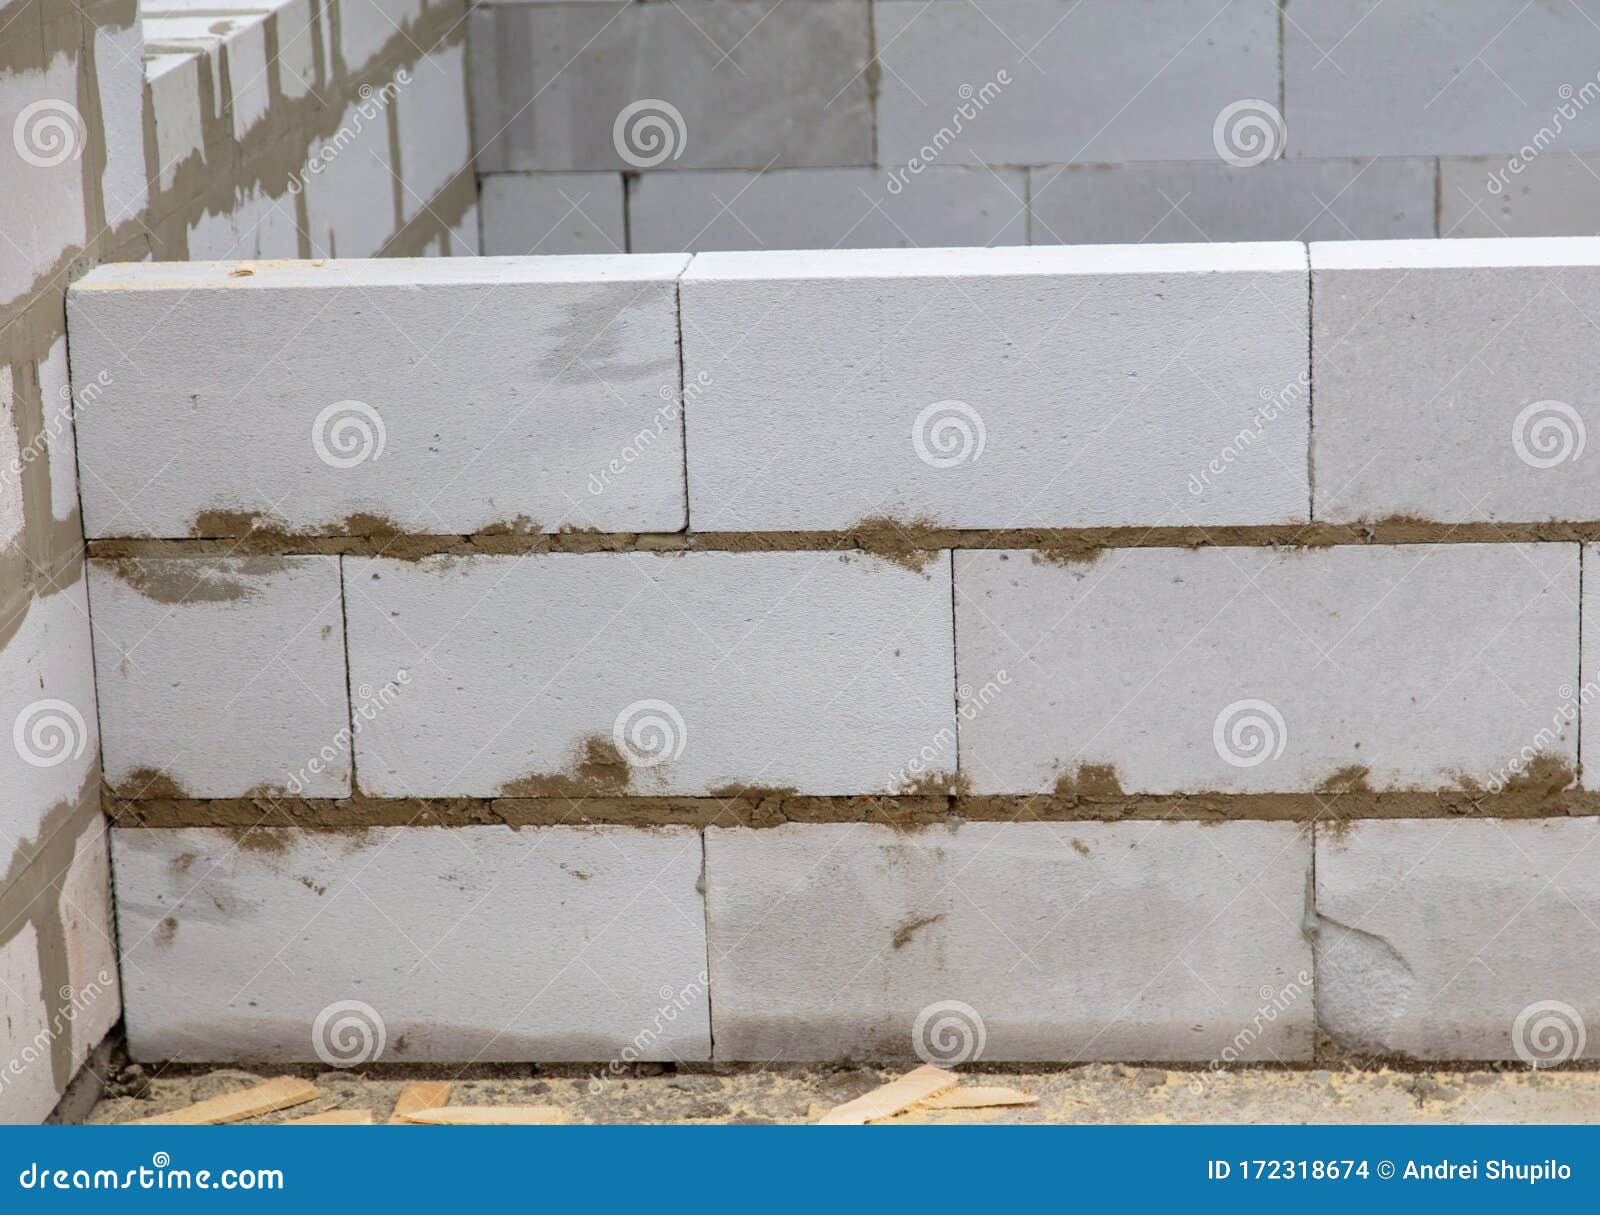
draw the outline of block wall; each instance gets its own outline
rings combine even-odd
[[[121,1013],[101,792],[100,752],[65,316],[67,283],[100,261],[476,252],[475,183],[470,165],[463,5],[371,0],[295,0],[288,4],[165,0],[142,11],[130,0],[76,4],[47,0],[15,0],[0,6],[0,1121],[40,1121]],[[115,370],[100,369],[77,384],[78,419],[116,392]],[[161,361],[169,334],[159,329],[121,337],[125,355]],[[113,453],[82,463],[85,484],[121,459]]]
[[[330,1059],[329,1026],[350,1021],[360,1061],[532,1059],[606,1060],[878,1057],[1181,1060],[1206,1070],[1242,1061],[1553,1058],[1552,1022],[1588,1057],[1599,1012],[1589,857],[1600,800],[1591,760],[1597,514],[1587,469],[1586,321],[1600,287],[1600,241],[1555,239],[467,259],[98,268],[69,294],[75,383],[114,385],[78,421],[80,459],[106,472],[83,486],[96,669],[131,1050],[142,1059]],[[127,342],[164,322],[159,362]]]
[[[1522,0],[1233,0],[810,0],[680,0],[675,4],[490,0],[475,7],[470,25],[486,252],[491,254],[1563,235],[1595,235],[1600,182],[1600,27],[1580,4],[1529,4]]]

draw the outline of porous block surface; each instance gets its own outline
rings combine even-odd
[[[554,827],[518,831],[498,826],[452,829],[411,827],[331,835],[268,831],[118,829],[113,832],[130,1053],[137,1059],[378,1061],[606,1060],[627,1048],[639,1059],[705,1059],[709,1052],[699,836],[691,830]]]

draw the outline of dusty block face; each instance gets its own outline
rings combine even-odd
[[[1591,320],[1600,306],[1600,239],[1552,239],[1312,244],[1315,333],[1314,516],[1342,522],[1404,514],[1442,522],[1584,520],[1600,517],[1600,479],[1594,475],[1588,432],[1600,427],[1589,349],[1595,336]]]
[[[155,54],[146,65],[146,91],[149,105],[153,112],[159,168],[159,185],[162,190],[171,189],[175,183],[179,166],[186,159],[201,153],[203,146],[202,113],[199,100],[199,87],[201,54],[192,50]]]
[[[1440,159],[1440,235],[1470,238],[1592,236],[1600,232],[1600,158],[1557,154],[1529,161],[1502,156]]]
[[[474,9],[471,16],[472,76],[478,169],[487,173],[514,170],[631,170],[869,164],[872,159],[871,105],[866,77],[871,41],[865,0],[811,0],[801,9],[773,0],[683,0],[677,5],[585,4],[499,4]]]
[[[957,552],[955,560],[962,770],[979,793],[1026,793],[1050,790],[1063,780],[1134,792],[1303,792],[1364,782],[1375,789],[1500,788],[1537,754],[1553,772],[1576,769],[1577,727],[1559,713],[1573,698],[1577,655],[1577,545],[1345,546],[1303,551],[1250,548],[1113,550],[1088,565],[1035,564],[1027,552]]]
[[[413,219],[456,174],[471,163],[471,141],[467,106],[466,49],[463,43],[427,55],[409,71],[410,83],[400,88],[395,96],[404,182],[401,213],[405,222]]]
[[[1520,0],[1454,0],[1450,3],[1387,4],[1366,0],[1323,0],[1299,5],[1283,25],[1285,102],[1290,146],[1295,155],[1463,155],[1516,151],[1548,127],[1551,153],[1600,150],[1600,130],[1569,112],[1563,122],[1557,109],[1582,109],[1570,96],[1594,78],[1600,55],[1600,33],[1584,10],[1568,5],[1527,4]]]
[[[544,259],[539,262],[455,259],[258,265],[250,275],[233,276],[227,263],[103,267],[75,285],[71,294],[73,375],[81,386],[103,371],[111,383],[77,419],[89,535],[236,535],[254,513],[267,525],[314,532],[402,530],[451,534],[498,527],[553,531],[564,525],[610,531],[679,529],[684,515],[675,281],[686,257]]]
[[[698,530],[831,529],[882,516],[968,527],[1279,523],[1306,519],[1307,275],[1300,245],[1253,245],[713,254],[698,255],[681,281],[691,515]]]
[[[59,875],[59,908],[65,941],[67,973],[71,996],[56,992],[74,1010],[69,1029],[74,1070],[83,1064],[90,1052],[114,1026],[121,1015],[120,986],[113,914],[110,863],[109,830],[104,821],[96,818],[80,834],[65,872]]]
[[[338,131],[308,148],[303,188],[305,194],[310,253],[315,257],[376,258],[399,222],[405,187],[395,179],[401,168],[393,163],[389,136],[394,113],[370,99],[349,105],[344,114]]]
[[[89,563],[105,778],[127,796],[239,797],[253,790],[276,790],[313,797],[344,796],[350,792],[349,728],[337,557],[283,557],[96,560]]]
[[[884,69],[878,106],[880,158],[887,164],[907,164],[916,155],[946,163],[1020,164],[1201,159],[1215,156],[1212,127],[1221,109],[1241,98],[1278,98],[1278,14],[1271,0],[1244,0],[1221,7],[1194,0],[1131,4],[1118,0],[1000,0],[982,5],[927,4],[919,0],[880,0],[874,5],[876,44]]]
[[[700,840],[693,830],[602,828],[411,828],[328,835],[256,831],[241,840],[218,830],[119,830],[113,833],[130,1052],[138,1059],[315,1061],[345,1066],[366,1062],[611,1059],[692,1060],[709,1057]]]
[[[353,685],[380,688],[404,669],[410,681],[375,709],[356,737],[361,791],[383,796],[702,794],[725,788],[790,788],[816,794],[870,793],[947,780],[955,769],[948,555],[915,572],[860,553],[702,553],[681,554],[555,554],[520,557],[431,558],[419,563],[348,558],[346,596]]]
[[[7,842],[6,856],[20,840],[35,845],[50,810],[75,801],[95,768],[98,745],[95,687],[90,657],[90,634],[85,583],[82,578],[60,592],[28,600],[15,629],[0,648],[0,838]]]
[[[339,16],[341,22],[338,46],[348,72],[361,71],[387,43],[399,37],[402,29],[422,16],[425,0],[341,0]],[[417,47],[414,41],[407,50]]]
[[[1517,1059],[1542,1066],[1600,1055],[1595,1029],[1600,1013],[1600,947],[1592,926],[1600,911],[1600,880],[1593,862],[1600,826],[1593,819],[1531,821],[1494,820],[1361,822],[1334,836],[1319,828],[1316,849],[1316,1000],[1319,1025],[1337,1043],[1352,1051],[1450,1060]]]
[[[832,248],[882,248],[1011,245],[1027,245],[1027,188],[1023,170],[935,167],[912,173],[906,168],[806,169],[755,173],[742,171],[645,173],[630,179],[629,215],[633,250],[642,251]]]
[[[1243,169],[1215,158],[1187,163],[1049,166],[1029,170],[1034,243],[1387,239],[1434,236],[1434,162],[1426,159],[1360,160],[1270,160]]]
[[[491,255],[602,253],[622,252],[628,245],[621,174],[612,173],[497,173],[481,177],[484,254]]]
[[[923,1057],[949,1065],[980,1057],[992,1060],[1210,1060],[1232,1047],[1237,1062],[1309,1059],[1312,1013],[1310,949],[1300,929],[1312,845],[1301,827],[1285,823],[1086,823],[974,824],[909,834],[874,825],[791,825],[765,830],[707,830],[708,905],[718,1058],[742,1060]]]
[[[49,1048],[39,1049],[34,1043],[50,1039],[50,1009],[46,1001],[40,969],[38,932],[30,921],[0,944],[0,1025],[5,1025],[8,1051],[0,1063],[0,1123],[38,1123],[48,1115],[60,1095],[54,1081]]]

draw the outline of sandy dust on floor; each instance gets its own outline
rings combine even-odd
[[[1035,1106],[937,1112],[916,1110],[894,1118],[895,1123],[1345,1123],[1600,1122],[1600,1071],[1556,1070],[1390,1071],[1245,1069],[1215,1072],[1095,1064],[1044,1072],[962,1069],[962,1085],[1003,1084],[1038,1095]],[[751,1066],[641,1067],[633,1074],[597,1076],[572,1067],[501,1067],[469,1071],[444,1065],[365,1075],[357,1071],[282,1070],[314,1080],[321,1094],[311,1102],[251,1121],[276,1123],[332,1109],[367,1109],[379,1123],[387,1120],[403,1085],[416,1080],[448,1080],[454,1083],[452,1105],[535,1104],[561,1106],[578,1123],[774,1124],[815,1122],[829,1109],[903,1072],[904,1066]],[[123,1068],[111,1078],[110,1092],[95,1105],[88,1121],[101,1124],[127,1122],[248,1087],[280,1070]]]

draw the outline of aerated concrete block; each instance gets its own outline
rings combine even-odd
[[[1467,545],[1343,547],[1303,551],[1250,548],[1108,550],[1092,563],[1038,564],[1028,552],[957,552],[955,562],[962,771],[979,793],[1044,793],[1064,779],[1148,794],[1303,792],[1364,781],[1374,789],[1494,788],[1510,781],[1509,765],[1530,746],[1570,772],[1576,768],[1577,727],[1557,714],[1572,697],[1577,668],[1578,561],[1576,545]]]
[[[1271,160],[1247,168],[1215,160],[1157,164],[1046,166],[1029,169],[1034,244],[1135,242],[1387,239],[1434,236],[1435,166],[1432,160]]]
[[[316,532],[397,528],[420,533],[465,533],[494,526],[553,531],[565,526],[615,531],[672,531],[685,523],[674,279],[688,259],[662,258],[459,259],[263,264],[238,277],[227,263],[102,267],[77,283],[71,293],[73,373],[80,384],[105,371],[111,384],[77,421],[89,535],[232,535],[252,512],[287,529]],[[626,474],[596,483],[612,462],[625,463]]]
[[[405,26],[421,17],[424,10],[424,0],[339,0],[340,29],[338,45],[347,72],[361,72],[390,40],[400,37]],[[408,45],[402,43],[408,53],[419,48],[414,40]]]
[[[473,9],[470,29],[478,169],[482,172],[526,170],[632,170],[867,165],[874,160],[868,78],[871,43],[867,0],[808,0],[802,7],[775,0],[681,0],[673,4],[602,3],[490,5]]]
[[[39,962],[38,931],[31,922],[25,923],[0,944],[0,1025],[6,1026],[7,1052],[0,1064],[0,1123],[27,1124],[43,1122],[60,1096],[54,1081],[49,1046],[51,1009],[47,1004]]]
[[[409,827],[341,834],[253,833],[239,846],[233,833],[214,830],[118,830],[113,833],[130,1054],[139,1059],[319,1061],[331,1066],[400,1062],[543,1060],[704,1060],[710,1055],[700,839],[691,829]]]
[[[982,1060],[1294,1061],[1311,1058],[1313,1001],[1310,948],[1301,931],[1312,845],[1302,825],[1245,821],[1222,824],[1088,823],[970,823],[955,829],[905,833],[879,825],[793,824],[766,830],[707,830],[707,899],[718,1058],[760,1061],[921,1057],[943,1065]]]
[[[1581,722],[1584,750],[1589,757],[1600,756],[1600,714],[1593,707],[1600,699],[1600,545],[1584,545],[1583,560],[1583,590],[1585,595],[1581,639],[1582,653],[1589,656],[1573,701],[1578,709],[1588,709],[1587,720]],[[1583,765],[1582,784],[1585,789],[1600,790],[1600,763],[1591,758]]]
[[[696,553],[684,554],[554,554],[519,557],[439,557],[417,562],[346,558],[346,595],[353,684],[379,687],[403,668],[410,682],[357,733],[357,764],[362,791],[381,796],[703,794],[725,788],[790,788],[812,794],[867,794],[950,776],[955,771],[949,561],[943,554],[919,572],[859,553]]]
[[[88,134],[81,115],[76,58],[64,53],[55,55],[43,71],[8,71],[0,76],[0,136],[0,174],[4,181],[6,215],[4,253],[0,260],[0,308],[31,292],[36,278],[51,270],[68,245],[82,245],[90,234],[85,231],[83,151]]]
[[[1307,274],[1301,245],[1261,244],[701,254],[691,264],[681,285],[691,517],[699,530],[834,529],[881,516],[967,527],[1284,523],[1307,518]]]
[[[123,28],[100,24],[94,31],[94,54],[102,131],[94,133],[96,144],[104,149],[105,162],[100,176],[106,225],[116,228],[144,212],[149,202],[144,136],[144,111],[145,93],[142,69],[144,42],[140,21],[136,20]]]
[[[33,849],[47,842],[40,834],[51,812],[77,803],[96,769],[99,745],[85,580],[80,578],[60,590],[26,600],[17,618],[0,619],[0,770],[0,841],[5,841],[5,865],[19,843]]]
[[[484,253],[490,255],[601,253],[623,252],[628,246],[621,175],[614,173],[496,173],[480,177]]]
[[[200,65],[204,55],[194,50],[152,54],[146,64],[146,83],[148,103],[153,114],[159,169],[158,183],[161,190],[170,190],[175,183],[178,167],[190,157],[201,154],[203,147],[202,113],[200,95]]]
[[[980,4],[929,3],[924,0],[878,0],[874,7],[876,57],[883,68],[878,105],[879,157],[884,164],[908,164],[915,158],[945,164],[1021,164],[1201,159],[1217,156],[1214,127],[1223,110],[1240,99],[1275,99],[1279,97],[1278,6],[1270,0],[1240,0],[1221,6],[1202,0],[1142,0],[987,0]]]
[[[235,139],[240,139],[267,114],[270,104],[270,80],[276,73],[276,63],[267,61],[265,36],[268,13],[258,12],[226,16],[198,15],[149,16],[142,23],[145,42],[153,52],[195,51],[210,57],[212,78],[219,90],[223,81],[223,61],[226,60],[232,127]]]
[[[1600,872],[1595,865],[1600,826],[1595,820],[1489,820],[1368,821],[1349,825],[1337,835],[1318,829],[1316,848],[1316,1001],[1319,1026],[1335,1043],[1351,1052],[1449,1060],[1506,1059],[1543,1067],[1600,1054],[1600,941],[1593,928],[1600,915]]]
[[[1504,156],[1467,159],[1447,158],[1440,161],[1440,236],[1467,238],[1586,236],[1600,235],[1600,159],[1553,153],[1528,161]]]
[[[1600,238],[1315,244],[1310,247],[1313,270],[1315,421],[1313,437],[1314,517],[1341,522],[1404,515],[1445,522],[1579,520],[1600,518],[1600,479],[1593,476],[1594,453],[1584,456],[1588,428],[1600,425],[1600,404],[1589,354],[1600,309]]]
[[[112,902],[112,879],[110,869],[109,827],[103,819],[95,818],[84,828],[75,842],[65,871],[51,876],[59,885],[59,909],[64,935],[69,994],[60,990],[55,994],[75,1009],[69,1031],[74,1069],[83,1064],[90,1053],[121,1018],[121,996]]]
[[[1379,0],[1322,0],[1288,6],[1283,25],[1285,109],[1291,155],[1316,157],[1341,156],[1468,155],[1515,151],[1545,132],[1548,146],[1561,151],[1600,151],[1600,125],[1580,117],[1574,91],[1593,84],[1600,59],[1600,25],[1579,5],[1528,3],[1524,0],[1424,0],[1396,5]]]
[[[632,248],[637,251],[866,248],[1014,245],[1028,244],[1026,175],[1020,169],[931,168],[914,174],[906,169],[806,169],[754,173],[735,171],[644,173],[630,179],[629,211]]]
[[[349,105],[342,117],[339,130],[309,147],[301,181],[305,195],[310,251],[317,258],[365,258],[378,256],[401,222],[404,189],[391,158],[390,125],[394,120],[391,111],[370,98]]]
[[[308,557],[162,558],[91,561],[89,574],[94,616],[94,647],[106,780],[129,797],[238,797],[260,789],[326,798],[350,793],[349,716],[341,624],[338,558]]]
[[[412,81],[398,90],[395,100],[404,183],[402,216],[408,223],[464,168],[471,164],[471,139],[467,109],[466,48],[463,42],[434,51],[408,70]]]

